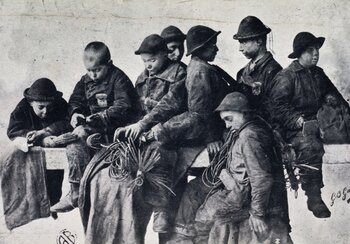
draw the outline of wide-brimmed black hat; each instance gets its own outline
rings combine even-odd
[[[293,43],[293,51],[292,53],[288,55],[288,58],[294,59],[295,58],[299,58],[300,56],[309,46],[317,44],[320,47],[322,47],[323,43],[324,43],[325,39],[324,37],[316,37],[312,34],[308,32],[299,32],[295,37]]]
[[[179,41],[183,42],[186,38],[186,35],[178,28],[174,26],[171,25],[167,27],[161,32],[161,37],[168,43],[174,41]]]
[[[248,112],[253,111],[250,106],[247,98],[244,94],[237,92],[233,92],[226,95],[226,96],[222,101],[220,105],[215,109],[216,112],[227,111],[246,112]]]
[[[58,98],[62,96],[62,92],[58,91],[57,91],[56,87],[52,81],[50,79],[46,78],[40,78],[33,83],[30,88],[25,89],[24,94],[23,92],[24,97],[30,100],[35,101],[53,101]]]
[[[237,34],[233,35],[233,39],[240,40],[255,38],[261,36],[266,35],[271,32],[271,29],[263,24],[263,22],[258,18],[254,16],[246,16],[240,23]]]
[[[138,50],[136,50],[134,54],[139,55],[143,53],[149,53],[153,54],[157,53],[161,51],[168,51],[166,42],[165,41],[162,37],[157,34],[154,34],[147,36],[142,42]]]
[[[186,36],[187,52],[186,56],[190,55],[195,51],[199,49],[204,46],[214,38],[218,36],[221,32],[222,31],[215,31],[212,29],[208,27],[200,25],[196,25],[198,26],[191,27]]]

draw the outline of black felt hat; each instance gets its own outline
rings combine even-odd
[[[59,97],[62,97],[62,92],[58,91],[57,91],[56,87],[52,81],[50,79],[46,78],[40,78],[33,83],[30,88],[25,89],[24,93],[24,97],[30,100],[37,101],[52,101]]]
[[[171,25],[167,27],[161,32],[161,37],[168,43],[174,41],[179,41],[183,42],[186,38],[186,35],[178,28],[174,26]]]
[[[212,29],[208,27],[200,25],[199,25],[192,27],[188,32],[186,36],[187,52],[186,56],[190,55],[195,51],[199,49],[204,46],[214,38],[215,38],[222,32],[220,31],[215,31]]]
[[[247,98],[244,94],[237,92],[232,92],[234,93],[229,93],[222,101],[220,105],[215,109],[216,112],[227,111],[246,112],[253,111],[250,106]]]
[[[258,18],[254,16],[246,16],[240,23],[237,34],[233,35],[233,39],[240,40],[255,38],[261,36],[266,35],[271,32],[271,29],[263,24],[263,22]]]
[[[168,52],[167,45],[164,39],[160,36],[156,34],[153,34],[146,37],[141,44],[138,50],[136,50],[134,54],[139,55],[143,53],[149,53],[153,54],[157,53],[161,51],[165,51]]]
[[[325,39],[324,37],[316,37],[312,34],[308,32],[299,32],[295,37],[293,43],[293,51],[292,53],[288,55],[288,58],[294,59],[295,58],[299,58],[302,53],[310,46],[316,44],[320,47],[322,47],[323,43],[324,43]]]

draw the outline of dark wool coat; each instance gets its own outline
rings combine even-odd
[[[23,98],[18,104],[11,114],[7,134],[10,139],[13,139],[17,137],[26,137],[27,133],[34,130],[40,130],[46,128],[48,132],[52,135],[58,135],[62,134],[71,130],[68,117],[68,105],[66,101],[62,98],[58,99],[53,105],[53,109],[49,113],[45,119],[40,119],[35,113],[27,100],[28,99]]]
[[[276,75],[282,68],[276,60],[275,60],[270,52],[267,52],[261,59],[256,62],[254,68],[250,69],[251,62],[249,63],[237,73],[237,78],[239,89],[237,90],[246,95],[252,106],[264,119],[268,121],[270,120],[270,116],[268,112],[269,100],[269,94],[273,85],[273,80]],[[261,90],[260,94],[256,95],[252,94],[252,86],[251,82],[258,82],[262,83]]]

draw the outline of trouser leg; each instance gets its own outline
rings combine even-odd
[[[301,187],[305,192],[306,196],[308,197],[307,204],[309,210],[313,212],[314,216],[320,218],[325,218],[330,217],[331,213],[323,201],[321,197],[321,189],[325,185],[323,184],[322,165],[322,158],[324,154],[323,144],[318,136],[306,136],[298,135],[292,139],[292,143],[296,153],[297,159],[297,164],[303,164],[311,167],[304,167],[300,166],[300,177]]]

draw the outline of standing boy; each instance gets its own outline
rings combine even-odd
[[[194,243],[273,243],[277,238],[283,243],[288,243],[288,227],[284,220],[288,215],[287,206],[283,206],[287,200],[283,170],[283,165],[279,164],[275,154],[273,133],[269,125],[258,117],[251,108],[247,99],[242,93],[234,92],[228,94],[216,110],[230,131],[216,161],[216,166],[221,168],[215,176],[221,180],[224,186],[213,190],[204,203],[199,209],[196,216],[197,236]],[[229,242],[227,238],[232,235]]]

